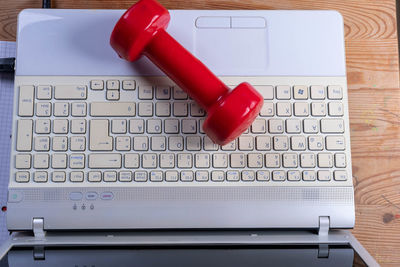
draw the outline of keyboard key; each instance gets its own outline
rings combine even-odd
[[[153,99],[153,87],[150,85],[142,85],[138,87],[138,98],[142,100],[149,100]]]
[[[52,139],[52,150],[55,151],[66,151],[68,147],[68,138],[65,136],[54,136]]]
[[[339,168],[345,168],[346,166],[346,155],[343,153],[336,153],[335,156],[335,166]]]
[[[311,94],[311,99],[325,99],[325,90],[324,86],[316,85],[312,86],[311,86],[310,90]]]
[[[249,171],[245,170],[247,171],[242,171],[241,173],[241,177],[242,181],[254,181],[255,179],[255,172],[253,171]]]
[[[216,182],[220,182],[224,181],[224,172],[222,171],[212,171],[211,174],[211,181]]]
[[[18,169],[30,169],[31,167],[31,155],[29,154],[17,154],[15,157],[15,168]]]
[[[140,119],[132,119],[130,120],[129,121],[129,132],[135,134],[144,133],[144,120]]]
[[[289,149],[289,141],[287,136],[274,136],[273,139],[274,150],[280,151],[284,151]]]
[[[112,127],[111,128],[111,132],[115,134],[122,134],[126,133],[127,129],[127,124],[126,120],[122,119],[115,119],[111,120]]]
[[[274,87],[272,86],[254,86],[257,91],[262,95],[264,99],[268,100],[272,100],[274,96]]]
[[[102,180],[102,176],[101,172],[97,171],[90,171],[88,174],[88,181],[91,182],[100,182]]]
[[[308,99],[308,87],[303,85],[298,85],[293,87],[293,93],[294,99],[298,99],[303,100]]]
[[[190,182],[194,180],[194,176],[192,171],[181,171],[180,176],[181,179],[179,179],[183,182]]]
[[[305,150],[306,148],[306,138],[303,136],[293,136],[289,139],[291,140],[291,149],[296,151],[301,150]]]
[[[321,168],[329,168],[333,167],[333,155],[330,153],[319,153],[318,156],[318,166]]]
[[[171,115],[170,107],[170,103],[166,102],[158,102],[155,104],[156,116],[163,117],[167,117]]]
[[[164,132],[168,134],[174,134],[179,133],[179,120],[175,119],[168,119],[164,121]]]
[[[227,171],[226,174],[226,180],[232,182],[239,181],[240,179],[240,173],[237,171]]]
[[[290,86],[284,85],[278,85],[280,86],[276,86],[276,98],[280,100],[287,100],[291,98],[291,90]]]
[[[286,132],[289,133],[300,133],[301,131],[301,121],[297,119],[287,119],[286,122]]]
[[[336,171],[334,171],[334,180],[339,181],[346,181],[347,179],[347,172],[343,170],[338,171],[340,170]]]
[[[147,151],[149,147],[148,144],[148,137],[146,136],[136,136],[134,137],[133,138],[133,150],[138,151]]]
[[[263,166],[263,155],[260,153],[249,153],[247,156],[247,164],[249,168],[262,168]]]
[[[124,167],[127,168],[139,168],[139,154],[134,153],[130,153],[128,154],[124,154]]]
[[[190,115],[194,117],[201,117],[205,116],[205,112],[203,108],[199,106],[196,102],[191,102],[190,105]]]
[[[281,117],[288,117],[292,115],[291,104],[292,103],[286,102],[278,102],[277,105],[277,115]]]
[[[104,88],[104,84],[103,80],[92,80],[90,83],[91,89],[94,90],[103,90]]]
[[[209,175],[208,171],[196,171],[195,176],[196,181],[201,182],[205,182],[209,180]]]
[[[256,150],[263,151],[271,150],[271,138],[268,136],[257,136],[256,139]]]
[[[151,150],[156,151],[165,151],[166,149],[166,138],[163,136],[152,136],[151,139]]]
[[[142,154],[142,167],[144,168],[148,168],[153,169],[157,167],[157,155],[154,153],[144,153],[146,154]]]
[[[106,82],[107,90],[119,90],[120,86],[119,81],[117,80],[107,80]]]
[[[245,154],[241,153],[233,153],[231,154],[230,155],[230,166],[233,168],[244,168],[246,165],[246,158]]]
[[[52,87],[49,85],[40,85],[38,86],[37,87],[36,94],[36,98],[40,100],[50,100],[52,97]]]
[[[264,103],[260,111],[260,116],[265,117],[270,117],[274,116],[274,104],[271,102],[264,102]]]
[[[106,182],[116,182],[117,180],[117,172],[113,171],[105,171],[103,174],[103,181]]]
[[[46,134],[50,133],[50,131],[51,125],[50,120],[46,119],[37,119],[35,125],[35,132],[38,134]]]
[[[70,122],[66,119],[57,119],[53,121],[53,133],[58,134],[67,134],[68,132],[68,122]]]
[[[182,128],[182,133],[191,134],[195,134],[197,130],[197,125],[196,120],[190,119],[183,119],[181,122],[182,125],[181,130]]]
[[[25,183],[29,182],[30,178],[30,173],[25,171],[21,172],[20,170],[20,172],[16,172],[15,179],[16,182],[21,183]]]
[[[63,169],[67,168],[67,154],[57,153],[53,154],[52,153],[51,158],[52,162],[51,163],[52,168],[57,169]]]
[[[331,180],[331,176],[330,171],[326,170],[322,171],[318,171],[318,180],[321,181],[329,181]]]
[[[276,170],[278,171],[273,171],[272,174],[272,180],[275,181],[284,181],[286,179],[285,175],[285,171],[284,171]]]
[[[84,151],[86,148],[86,137],[82,136],[72,136],[70,139],[70,150],[73,151]]]
[[[318,122],[318,120],[314,119],[305,119],[303,122],[303,129],[304,133],[318,133],[319,129]]]
[[[297,154],[293,153],[284,153],[282,158],[283,160],[283,167],[288,168],[295,168],[299,165],[298,164]]]
[[[280,119],[270,119],[269,122],[269,133],[275,134],[276,133],[283,133],[284,129],[284,121]]]
[[[300,156],[301,167],[304,168],[314,168],[316,166],[315,159],[315,154],[309,153],[302,153]]]
[[[189,151],[199,151],[201,148],[201,140],[200,136],[188,136],[190,137],[186,137],[186,149]]]
[[[132,180],[132,172],[128,171],[121,171],[120,173],[119,171],[118,180],[121,182],[131,182]]]
[[[107,116],[116,117],[131,117],[135,116],[135,103],[133,102],[92,102],[90,105],[90,115],[94,117],[109,117]],[[145,103],[140,103],[143,104]]]
[[[257,181],[269,181],[270,179],[270,175],[269,171],[265,171],[263,170],[261,171],[257,171],[256,177]]]
[[[224,168],[228,167],[228,154],[224,153],[214,153],[212,156],[213,163],[213,167],[216,168]]]
[[[76,134],[82,134],[86,133],[86,120],[84,119],[75,119],[71,120],[71,133]]]
[[[192,158],[192,154],[186,153],[180,153],[179,155],[178,153],[177,164],[178,168],[192,168],[192,164],[193,160]]]
[[[150,181],[153,182],[161,182],[163,179],[163,175],[161,171],[151,171],[150,174]]]
[[[308,142],[309,150],[322,150],[324,149],[324,145],[323,138],[322,136],[313,135],[308,137]]]
[[[147,121],[147,133],[153,134],[157,133],[161,133],[162,129],[161,124],[162,126],[162,121],[158,119],[150,119],[148,120]]]
[[[136,86],[136,84],[135,80],[124,80],[122,83],[122,89],[127,90],[135,90]]]
[[[321,122],[321,132],[324,133],[343,133],[344,131],[344,121],[341,119],[322,119]]]
[[[331,85],[329,86],[328,87],[328,98],[331,99],[342,99],[343,95],[342,94],[342,87],[338,85]]]
[[[111,151],[113,148],[113,137],[109,136],[109,124],[108,120],[90,120],[89,127],[90,132],[89,137],[89,149],[93,151]]]
[[[325,103],[321,102],[313,102],[311,105],[312,116],[326,116],[326,107]]]
[[[71,154],[69,158],[69,167],[72,169],[81,169],[85,168],[85,155],[83,154]]]
[[[344,150],[345,148],[345,140],[343,136],[327,136],[326,139],[326,149],[329,150]]]
[[[188,106],[186,102],[174,102],[173,105],[173,115],[177,117],[184,117],[188,116]]]
[[[265,166],[268,168],[276,168],[280,167],[280,155],[276,153],[267,153],[269,154],[265,154]]]
[[[19,96],[18,111],[18,115],[21,116],[33,116],[34,98],[34,86],[28,85],[24,86],[20,86],[19,89]]]
[[[41,117],[47,117],[51,116],[51,103],[45,102],[39,102],[41,103],[36,103],[36,116]]]
[[[168,182],[177,182],[178,180],[178,172],[176,171],[166,171],[165,174],[165,180]]]
[[[131,138],[128,136],[118,136],[115,138],[116,146],[116,150],[119,151],[127,151],[131,150]]]
[[[287,180],[290,181],[299,181],[301,180],[300,176],[300,172],[298,171],[288,171],[287,176]]]
[[[160,155],[160,168],[174,168],[175,166],[175,154],[171,153],[163,153],[161,154]]]
[[[298,103],[294,103],[294,115],[296,116],[305,117],[309,115],[309,108],[308,103],[304,102],[296,102]]]
[[[251,132],[254,133],[266,133],[266,121],[263,119],[255,119],[251,126]]]
[[[16,141],[17,145],[16,147],[17,151],[31,151],[32,149],[32,145],[33,125],[33,121],[31,120],[18,120],[17,125],[17,139]]]
[[[254,137],[252,136],[240,136],[239,139],[239,150],[246,151],[250,151],[254,149]]]
[[[328,105],[329,116],[335,116],[339,117],[344,115],[343,108],[343,104],[339,102],[330,102]]]
[[[107,90],[106,97],[107,100],[119,100],[120,98],[120,94],[119,90]]]
[[[47,136],[37,136],[34,138],[35,150],[36,151],[49,151],[50,145],[50,138]]]
[[[68,117],[69,113],[69,104],[64,102],[56,102],[58,103],[54,103],[54,108],[53,115],[57,117]]]
[[[60,183],[61,182],[65,182],[66,180],[66,173],[62,171],[56,171],[52,173],[52,179],[51,177],[52,182]]]
[[[70,173],[70,181],[73,182],[83,182],[84,178],[84,173],[82,172],[75,172],[75,171]]]
[[[307,171],[303,171],[303,180],[306,181],[314,181],[316,180],[316,176],[315,171],[313,171],[305,170]]]
[[[71,111],[72,116],[76,116],[81,117],[86,116],[87,112],[87,110],[86,103],[72,103],[72,113]]]
[[[180,88],[178,86],[174,86],[173,91],[174,89],[173,94],[173,96],[175,100],[183,100],[188,98],[188,95]]]
[[[170,99],[170,88],[167,86],[156,86],[156,99],[161,100],[166,100]]]
[[[92,169],[115,168],[121,168],[121,154],[115,153],[92,153],[88,155],[88,163],[89,161],[88,167]]]
[[[142,117],[149,117],[153,116],[153,103],[151,102],[142,102],[138,104],[138,115]]]
[[[147,172],[143,171],[135,171],[134,176],[134,180],[137,182],[146,182],[147,180]]]
[[[203,138],[204,150],[207,151],[217,151],[219,146],[212,141],[208,136],[204,136]]]
[[[86,99],[87,97],[87,87],[82,85],[59,85],[54,87],[54,95],[55,99],[60,100],[73,100]]]
[[[184,147],[183,138],[182,136],[171,136],[168,141],[169,145],[169,150],[176,151],[182,151]]]
[[[47,154],[34,154],[33,159],[33,167],[36,169],[47,169],[49,166],[49,155]]]

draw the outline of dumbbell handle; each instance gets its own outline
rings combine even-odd
[[[143,53],[145,55],[156,65],[162,70],[180,87],[201,106],[206,110],[207,110],[228,92],[230,89],[219,79],[199,60],[181,45],[163,29],[159,29],[151,41],[146,47]]]

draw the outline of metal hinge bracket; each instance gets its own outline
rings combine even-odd
[[[327,236],[329,232],[330,224],[330,218],[327,216],[320,216],[319,219],[319,226],[318,235],[321,236]]]
[[[44,230],[44,219],[42,218],[33,218],[32,224],[32,228],[35,239],[44,239],[46,234],[46,233]]]

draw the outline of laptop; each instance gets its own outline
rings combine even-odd
[[[264,105],[258,117],[247,131],[237,139],[225,146],[217,146],[201,130],[206,113],[191,98],[144,57],[132,64],[119,58],[109,44],[110,33],[123,10],[58,10],[28,9],[21,12],[18,19],[17,49],[11,163],[7,211],[7,226],[13,237],[1,249],[10,266],[18,266],[24,255],[32,262],[49,254],[64,258],[75,253],[96,262],[105,250],[121,259],[140,259],[148,263],[166,252],[164,245],[190,245],[189,254],[200,258],[216,253],[228,261],[233,248],[238,254],[256,253],[259,260],[280,255],[283,265],[289,262],[286,255],[312,255],[327,259],[331,255],[348,255],[345,261],[352,265],[358,254],[367,265],[377,264],[347,230],[353,227],[355,218],[350,146],[350,135],[342,16],[335,11],[197,10],[170,10],[171,21],[167,31],[212,70],[223,82],[232,87],[246,80],[264,96]],[[138,249],[140,245],[162,246],[151,251]],[[182,253],[179,248],[173,248],[166,257]],[[195,246],[222,246],[210,251]],[[300,252],[308,248],[310,253]]]

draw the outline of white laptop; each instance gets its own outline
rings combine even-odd
[[[353,228],[355,219],[351,161],[349,121],[342,17],[335,11],[282,11],[170,10],[171,21],[167,31],[225,82],[232,87],[244,81],[251,83],[265,98],[264,106],[254,124],[237,140],[223,147],[213,144],[201,129],[206,113],[145,57],[134,63],[121,60],[109,45],[110,34],[123,10],[55,10],[29,9],[21,12],[18,19],[17,52],[11,166],[7,212],[7,227],[13,233],[11,241],[3,246],[3,255],[10,249],[35,245],[35,255],[63,255],[59,250],[52,251],[52,246],[67,246],[71,249],[79,245],[206,245],[241,245],[308,244],[315,247],[318,255],[326,255],[330,243],[333,256],[335,249],[352,256],[346,260],[352,265],[356,257],[351,246],[363,255],[364,263],[376,264],[349,232],[335,229]],[[11,258],[26,251],[21,249],[8,254],[9,266],[20,266]],[[94,249],[86,254],[96,260],[101,251]],[[267,253],[258,256],[279,255],[265,247]],[[32,260],[31,247],[26,260]],[[208,257],[196,251],[197,258]],[[135,257],[149,257],[138,252]],[[118,250],[115,258],[125,252]]]

